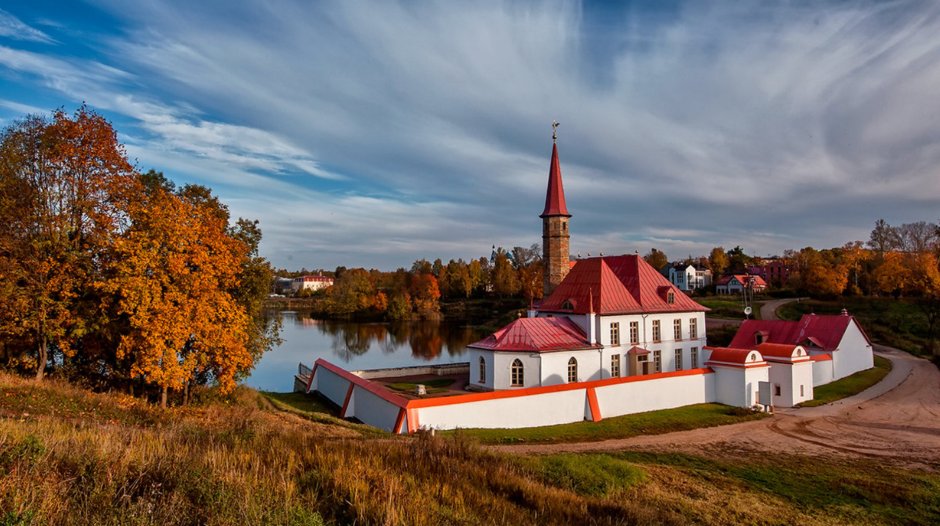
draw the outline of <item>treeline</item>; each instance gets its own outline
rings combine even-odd
[[[410,269],[400,268],[392,272],[339,267],[333,273],[334,285],[318,294],[320,300],[315,305],[313,314],[318,316],[344,318],[380,318],[392,320],[419,319],[434,319],[440,316],[440,302],[485,297],[521,297],[530,302],[542,297],[542,264],[540,247],[536,244],[528,248],[515,246],[511,251],[494,247],[490,257],[481,257],[467,262],[462,259],[451,259],[446,265],[440,258],[432,262],[425,259],[415,261]]]
[[[204,186],[188,185],[178,188],[158,172],[140,173],[130,164],[113,128],[104,118],[83,106],[72,115],[57,110],[50,118],[32,115],[6,128],[0,137],[0,278],[0,364],[42,378],[50,368],[68,378],[93,387],[159,391],[163,406],[171,389],[187,394],[191,385],[215,382],[225,391],[230,390],[262,354],[277,342],[278,326],[264,319],[261,309],[273,274],[267,262],[257,254],[261,235],[257,222],[241,219],[231,226],[228,209]]]

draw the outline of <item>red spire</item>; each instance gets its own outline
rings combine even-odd
[[[553,148],[551,160],[545,207],[540,217],[559,216],[571,217],[567,210],[565,200],[560,165],[557,150],[557,145],[553,143]]]

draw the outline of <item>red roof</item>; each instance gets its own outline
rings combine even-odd
[[[750,363],[763,365],[763,360],[759,353],[756,354],[756,360],[749,362],[748,357],[753,351],[753,349],[725,347],[707,347],[711,352],[709,359],[706,365],[714,362],[719,363],[723,363],[743,365],[752,364]]]
[[[551,216],[562,216],[571,217],[567,210],[566,206],[560,166],[557,150],[557,145],[553,144],[553,148],[550,166],[550,170],[546,198],[544,210],[540,216],[543,218]]]
[[[827,351],[831,351],[837,348],[850,324],[854,321],[854,317],[846,315],[821,315],[809,314],[804,316],[798,321],[783,321],[745,320],[738,330],[730,345],[736,347],[750,348],[756,345],[755,334],[759,332],[763,334],[765,342],[798,345],[809,344]],[[867,335],[862,331],[863,336],[869,342]]]
[[[541,304],[540,310],[568,312],[583,314],[592,311],[600,315],[669,312],[708,311],[679,290],[638,255],[623,255],[580,259],[565,278]],[[667,302],[671,292],[673,303]]]
[[[552,317],[548,318],[519,318],[486,338],[470,345],[470,347],[497,351],[518,352],[542,352],[595,349],[601,346],[589,343],[583,331],[576,324],[566,317]]]
[[[762,343],[756,347],[763,357],[771,359],[771,361],[782,361],[798,362],[810,360],[808,353],[804,351],[800,351],[801,355],[796,355],[798,345],[790,344],[768,343]]]
[[[754,287],[766,287],[767,285],[766,281],[759,275],[739,274],[737,275],[730,275],[721,277],[716,283],[716,285],[728,285],[732,279],[736,279],[741,285],[745,285],[749,280],[753,280]]]

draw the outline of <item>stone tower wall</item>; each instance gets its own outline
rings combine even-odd
[[[569,240],[570,236],[568,228],[569,218],[564,216],[552,216],[543,218],[543,237],[542,241],[543,249],[544,280],[543,293],[546,298],[554,289],[565,277],[569,270]]]

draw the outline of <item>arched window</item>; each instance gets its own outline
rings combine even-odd
[[[511,368],[511,386],[524,386],[524,368],[522,363],[519,359],[515,359],[512,363]]]
[[[578,365],[576,360],[573,356],[568,363],[568,383],[578,382]]]
[[[486,382],[486,366],[485,359],[481,356],[479,359],[479,383],[482,384]]]
[[[572,303],[570,300],[566,299],[563,303],[561,308],[564,310],[573,310],[574,308]]]

